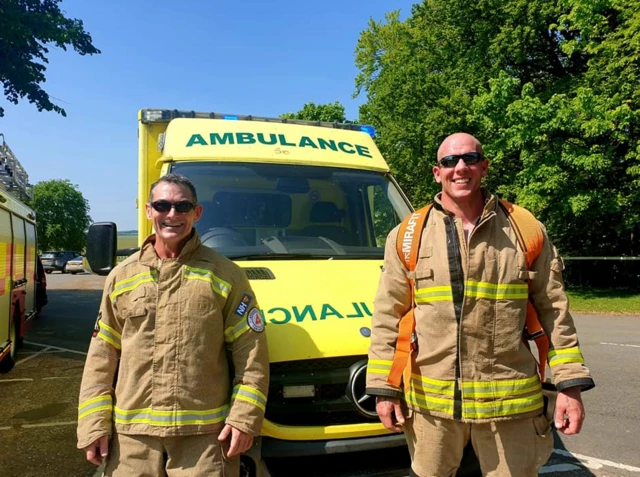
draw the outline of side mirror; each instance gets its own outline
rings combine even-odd
[[[92,271],[99,275],[106,275],[116,266],[117,230],[116,224],[112,222],[99,222],[91,225],[88,232],[86,252],[86,256]]]

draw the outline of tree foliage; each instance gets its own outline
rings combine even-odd
[[[348,122],[345,117],[345,108],[340,102],[336,101],[334,103],[318,104],[311,102],[306,103],[301,110],[296,113],[291,112],[280,115],[281,118],[286,119],[293,119],[314,121],[335,122],[343,123]]]
[[[640,3],[634,0],[476,0],[426,0],[414,6],[410,17],[400,22],[398,11],[389,13],[383,22],[372,21],[359,39],[356,51],[356,95],[365,94],[368,101],[360,108],[361,121],[375,125],[380,148],[415,205],[429,202],[438,188],[430,173],[439,143],[449,134],[462,130],[477,136],[491,162],[487,186],[499,195],[531,209],[545,224],[562,253],[578,255],[608,255],[639,254],[640,222],[640,132],[638,120],[640,65]]]
[[[40,251],[51,250],[76,250],[81,251],[85,249],[86,245],[87,230],[92,221],[89,212],[90,208],[88,202],[83,196],[76,185],[71,184],[69,180],[51,180],[37,183],[34,187],[34,198],[30,205],[36,213],[38,240],[38,247]]]
[[[1,0],[0,5],[0,80],[3,84],[5,97],[12,103],[17,104],[20,99],[25,97],[41,111],[54,111],[66,116],[65,110],[52,102],[48,93],[42,89],[41,84],[46,81],[45,74],[48,61],[47,55],[51,45],[66,51],[68,45],[81,55],[101,53],[93,46],[91,37],[85,30],[81,20],[66,18],[59,6],[60,0]],[[0,106],[0,118],[4,113],[4,109]]]

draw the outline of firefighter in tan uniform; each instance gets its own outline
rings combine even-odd
[[[79,399],[78,448],[83,449],[89,461],[99,466],[106,457],[105,476],[239,476],[239,455],[249,449],[260,431],[265,409],[268,386],[268,356],[264,325],[255,296],[243,271],[230,260],[202,245],[193,225],[200,217],[203,207],[197,204],[196,192],[189,179],[169,173],[152,186],[146,210],[156,233],[147,238],[139,251],[117,266],[106,279],[102,302],[84,370]]]
[[[527,300],[531,298],[549,342],[548,362],[558,391],[555,415],[555,428],[567,435],[579,433],[585,416],[580,392],[595,386],[585,366],[562,282],[562,261],[543,229],[544,242],[537,259],[528,268],[512,226],[495,198],[480,186],[489,166],[479,142],[468,134],[458,133],[447,137],[438,150],[438,163],[432,170],[443,190],[436,197],[422,232],[415,271],[409,273],[397,252],[398,226],[391,232],[387,240],[384,269],[375,300],[366,392],[377,397],[377,413],[385,427],[398,433],[404,429],[412,459],[412,477],[453,476],[459,468],[465,446],[470,441],[478,458],[483,475],[533,477],[550,456],[553,445],[551,423],[543,412],[543,397],[537,362],[523,336]],[[413,305],[415,315],[412,352],[403,373],[401,386],[390,384],[400,319]]]

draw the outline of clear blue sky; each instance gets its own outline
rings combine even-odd
[[[137,179],[137,111],[144,107],[178,109],[272,116],[301,109],[306,102],[325,103],[339,101],[345,106],[348,119],[357,119],[359,106],[366,98],[353,99],[355,76],[354,53],[358,38],[371,19],[382,21],[386,12],[399,9],[403,19],[409,16],[413,0],[370,0],[365,2],[334,0],[315,2],[304,0],[184,0],[179,2],[164,0],[117,0],[107,1],[63,0],[61,7],[69,17],[81,19],[102,54],[82,57],[73,51],[51,48],[44,87],[57,104],[67,109],[67,118],[52,112],[40,112],[25,99],[14,107],[0,93],[0,103],[5,109],[5,117],[0,119],[0,132],[27,171],[32,184],[49,179],[68,179],[78,187],[91,206],[90,215],[94,221],[115,221],[120,230],[137,229],[135,202]]]

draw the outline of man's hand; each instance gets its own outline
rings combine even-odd
[[[559,392],[556,400],[555,423],[556,429],[566,435],[573,435],[580,433],[585,416],[584,408],[581,397],[581,389],[579,386],[571,387]]]
[[[108,453],[108,436],[101,436],[95,441],[90,445],[84,448],[87,460],[97,466],[99,466],[102,464],[102,460],[107,457]]]
[[[402,426],[405,421],[400,404],[400,400],[397,398],[377,396],[376,401],[376,410],[381,421],[386,428],[394,432],[402,432]]]
[[[217,438],[222,442],[226,440],[231,436],[230,444],[225,457],[229,458],[243,453],[250,449],[253,443],[253,436],[238,429],[228,424],[227,423]]]

